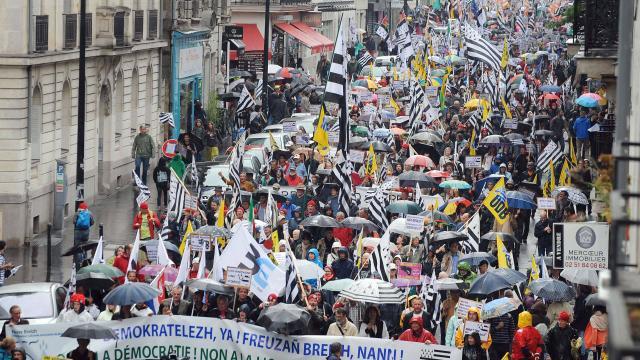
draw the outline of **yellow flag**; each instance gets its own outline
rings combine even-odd
[[[563,163],[563,164],[559,178],[559,184],[562,186],[566,186],[570,184],[570,173],[569,164],[567,159],[565,159]]]
[[[503,360],[510,360],[509,354],[508,352],[500,359]]]
[[[273,252],[277,253],[278,251],[279,253],[279,240],[278,233],[276,229],[275,228],[271,235],[273,246]]]
[[[368,155],[366,171],[367,175],[371,175],[375,174],[378,168],[375,154],[372,143],[370,145]]]
[[[476,156],[476,150],[474,146],[475,138],[476,138],[476,134],[475,127],[472,131],[472,134],[469,143],[469,155],[472,156]]]
[[[572,138],[569,139],[570,155],[570,160],[571,162],[574,166],[577,165],[577,158],[574,145],[574,139]]]
[[[540,270],[535,260],[535,258],[532,254],[531,259],[531,269],[530,276],[529,280],[531,281],[534,280],[539,279],[540,271]]]
[[[505,111],[505,114],[508,119],[512,119],[512,115],[509,107],[504,98],[505,97],[501,97],[501,99],[502,105]]]
[[[218,216],[216,223],[216,227],[222,228],[224,227],[225,219],[225,207],[224,198],[222,198],[219,203]],[[225,246],[226,242],[225,238],[221,237],[220,237],[216,240],[220,246],[223,247]]]
[[[483,122],[487,120],[488,119],[490,114],[490,107],[485,105],[485,101],[482,101],[481,104],[483,111],[482,116],[482,120]]]
[[[483,202],[483,204],[494,216],[497,222],[501,225],[505,223],[508,219],[508,205],[506,196],[506,192],[504,178],[503,176],[496,184],[489,194],[488,194]]]
[[[400,112],[400,108],[391,95],[390,100],[390,104],[394,109],[396,114],[398,114]]]
[[[359,267],[360,267],[360,262],[362,257],[363,251],[363,230],[362,230],[359,235],[357,245],[357,253],[358,259],[357,257],[357,262],[356,266]]]
[[[269,133],[270,144],[272,151],[279,150],[279,148],[275,139],[272,133],[273,132],[269,132]]]
[[[370,64],[370,73],[369,77],[370,79],[375,81],[374,71],[373,66],[373,64]]]
[[[549,181],[549,190],[552,191],[555,189],[556,180],[555,179],[555,171],[554,166],[552,160],[550,160],[549,163],[550,178]]]
[[[397,70],[397,69],[394,65],[393,70],[393,80],[395,81],[399,80],[399,76]]]
[[[542,190],[543,194],[543,197],[550,197],[548,196],[549,190],[548,191],[549,186],[549,181],[547,181],[543,186]]]
[[[186,247],[189,236],[193,231],[193,229],[191,221],[188,221],[187,229],[186,230],[183,236],[182,241],[180,245],[179,250],[179,251],[182,256],[184,252]]]
[[[451,202],[449,203],[448,203],[443,212],[445,213],[443,214],[450,215],[455,214],[456,210],[457,210],[457,206],[455,202]]]
[[[508,63],[508,46],[507,37],[505,37],[504,42],[502,55],[501,62],[501,68],[504,69],[505,69]]]
[[[313,139],[318,145],[318,148],[328,148],[329,145],[328,124],[325,120],[325,108],[324,103],[321,106],[316,129],[314,132]]]
[[[497,253],[498,263],[498,267],[501,268],[510,268],[507,258],[507,253],[506,248],[502,240],[502,235],[498,234],[496,238]]]

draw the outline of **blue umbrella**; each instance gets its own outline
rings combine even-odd
[[[491,182],[496,183],[500,178],[504,177],[504,175],[492,174],[490,175],[477,181],[475,185],[475,190],[476,194],[481,194],[482,190],[485,186],[487,182]]]
[[[394,112],[387,110],[380,110],[379,113],[382,119],[394,119],[396,118],[396,114]]]
[[[562,91],[562,89],[560,86],[554,85],[544,85],[540,87],[539,90],[543,92],[553,92],[553,93]]]
[[[582,96],[576,100],[576,104],[577,104],[584,107],[591,108],[595,108],[599,106],[599,105],[597,100],[590,97]]]
[[[531,197],[526,194],[519,191],[507,191],[506,195],[509,208],[513,208],[531,210],[536,209],[537,205]]]
[[[482,307],[482,311],[481,318],[485,320],[498,317],[518,309],[521,304],[517,299],[504,297],[488,302]]]
[[[106,304],[125,306],[123,305],[131,305],[146,302],[160,295],[160,292],[148,284],[144,283],[126,283],[110,291],[105,297],[103,301]]]

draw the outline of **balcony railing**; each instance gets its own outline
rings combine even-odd
[[[92,31],[92,13],[86,13],[85,17],[85,21],[86,25],[85,28],[85,32],[86,46],[91,46],[92,44],[92,40],[93,36]]]
[[[44,52],[48,51],[48,35],[49,37],[48,28],[48,15],[39,15],[35,17],[35,52]]]
[[[143,36],[144,26],[144,10],[137,10],[139,11],[134,11],[134,34],[133,39],[134,41],[138,41],[142,40]]]
[[[311,4],[312,0],[273,0],[269,3],[273,6],[284,5],[304,5]],[[257,5],[264,5],[266,0],[231,0],[231,5],[236,4]]]
[[[77,45],[77,32],[78,14],[64,14],[64,49],[74,49]]]
[[[116,46],[120,47],[125,45],[125,12],[117,12],[114,16],[114,35],[116,42]]]
[[[147,38],[148,40],[152,40],[156,38],[158,33],[158,10],[149,10],[148,13],[148,34]]]
[[[618,45],[618,24],[619,0],[574,0],[574,41],[581,43],[584,48],[584,54],[587,55],[597,49],[616,49]]]

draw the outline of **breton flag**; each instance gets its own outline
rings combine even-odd
[[[298,303],[301,299],[300,290],[298,284],[298,279],[297,272],[290,254],[291,253],[287,252],[286,264],[285,283],[285,303],[292,304]]]
[[[368,65],[375,60],[370,54],[368,51],[365,51],[363,55],[358,59],[358,62],[361,67],[364,67]],[[373,76],[373,74],[370,75]]]
[[[480,216],[478,212],[476,212],[471,219],[468,220],[466,226],[462,232],[467,234],[467,240],[462,241],[460,244],[462,247],[464,253],[470,253],[479,251],[480,239]]]
[[[408,60],[414,53],[411,36],[411,29],[406,21],[406,19],[402,19],[396,28],[395,37],[395,45],[397,48],[397,54],[406,66]]]
[[[376,32],[375,32],[383,41],[387,39],[388,35],[389,35],[387,30],[382,26],[380,24],[376,30]]]
[[[264,80],[260,79],[257,84],[254,90],[255,99],[259,99],[262,97],[263,93],[263,81]]]
[[[429,325],[425,324],[425,326],[429,326],[431,330],[435,330],[437,326],[441,321],[440,314],[440,308],[441,298],[440,294],[436,288],[435,284],[437,277],[434,266],[432,273],[429,284],[426,283],[427,278],[426,275],[423,279],[420,296],[426,308],[433,310],[431,322]]]
[[[124,275],[124,282],[128,284],[128,278],[127,274],[131,271],[137,271],[137,262],[140,245],[140,233],[139,229],[136,233],[136,237],[133,246],[129,259],[127,270]]]
[[[422,196],[421,187],[420,189],[419,183],[416,183],[415,196],[413,197],[415,197],[414,201],[418,204],[423,211],[427,211],[428,210],[426,205]]]
[[[526,30],[525,22],[522,14],[520,14],[516,17],[515,26],[515,31],[518,32],[525,32]]]
[[[422,113],[422,107],[424,99],[424,92],[418,81],[412,79],[411,96],[410,103],[409,122],[409,126],[411,134],[416,133],[417,128],[420,124]]]
[[[347,50],[343,36],[342,27],[342,18],[338,28],[338,32],[331,64],[328,79],[326,85],[324,97],[325,101],[339,104],[343,103],[346,96],[345,89],[347,74]]]
[[[196,163],[196,156],[192,156],[192,162],[190,168],[190,173],[191,179],[193,184],[195,184],[195,188],[198,189],[197,192],[199,192],[199,181],[198,173]]]
[[[175,127],[174,116],[173,118],[173,113],[169,112],[160,112],[159,115],[159,119],[161,124],[168,124],[172,127]]]
[[[168,214],[172,212],[176,214],[176,219],[180,221],[183,210],[185,207],[187,197],[190,197],[190,194],[173,169],[171,169],[169,194],[169,205],[167,213]],[[160,235],[160,240],[168,240],[169,234],[171,231],[169,227],[169,217],[166,215]]]
[[[392,261],[390,246],[389,233],[385,232],[380,241],[371,255],[370,259],[370,263],[371,273],[377,272],[382,280],[388,282],[390,281],[389,269],[389,265]]]
[[[376,189],[374,194],[369,203],[369,208],[371,212],[372,216],[372,222],[373,222],[380,227],[382,231],[386,231],[389,225],[389,223],[386,215],[387,197],[388,197],[382,186]]]
[[[553,166],[557,166],[562,159],[563,155],[561,150],[557,144],[553,141],[549,141],[549,142],[542,152],[538,157],[536,166],[536,170],[545,173],[549,170],[549,162],[553,162]]]
[[[232,198],[229,204],[229,210],[227,213],[227,217],[231,216],[241,201],[240,190],[240,173],[242,170],[242,159],[244,154],[245,148],[246,132],[243,132],[237,141],[231,157],[229,172],[229,177],[233,183],[232,190]],[[230,219],[226,222],[228,226],[232,226]]]
[[[349,159],[347,154],[347,158],[341,163],[335,164],[333,171],[333,175],[337,178],[338,182],[341,186],[338,199],[339,201],[339,211],[343,212],[347,217],[351,212],[351,204],[353,203],[352,190],[352,182],[351,175],[354,169],[352,162]]]
[[[150,198],[150,194],[151,194],[150,190],[147,185],[145,185],[138,175],[135,171],[136,170],[132,170],[133,176],[137,187],[139,188],[140,192],[136,198],[136,201],[139,207],[143,202],[144,202]]]
[[[501,55],[499,50],[490,42],[482,37],[477,31],[467,24],[465,27],[465,39],[467,48],[466,57],[472,60],[480,61],[486,64],[495,71],[500,71]]]
[[[255,102],[245,85],[243,85],[243,89],[240,96],[237,107],[236,112],[237,113],[239,113],[248,109],[252,108],[255,104]]]

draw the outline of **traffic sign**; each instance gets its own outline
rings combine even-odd
[[[176,155],[176,153],[178,142],[176,139],[170,139],[166,141],[165,141],[162,146],[162,152],[164,156],[171,159],[172,158]]]

